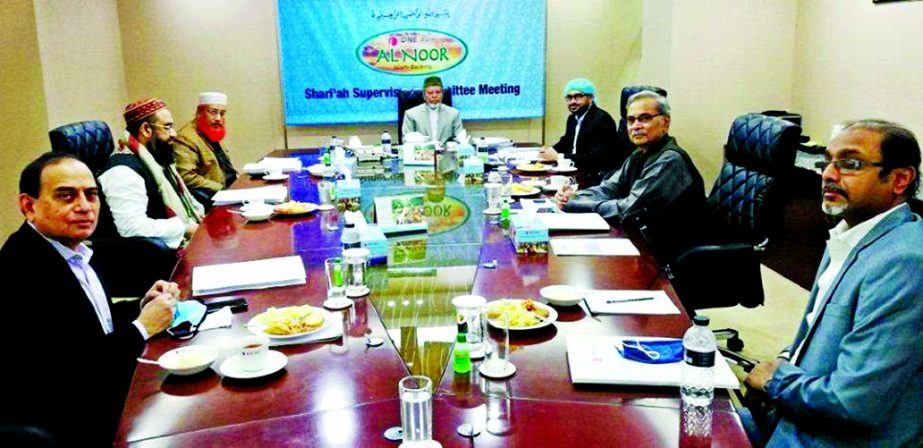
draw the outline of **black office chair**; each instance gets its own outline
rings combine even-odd
[[[397,112],[398,116],[397,129],[398,142],[402,145],[403,139],[402,130],[404,118],[404,114],[407,110],[424,103],[423,91],[420,89],[402,89],[398,92],[397,103]],[[448,106],[452,106],[452,97],[450,88],[443,88],[443,98],[442,103]]]
[[[94,251],[93,264],[99,275],[107,285],[110,295],[116,297],[142,297],[157,279],[169,279],[177,262],[176,251],[168,247],[159,239],[139,237],[125,238],[118,234],[111,213],[100,190],[100,209],[97,228],[89,240]],[[102,174],[114,149],[114,144],[109,127],[103,121],[85,121],[61,126],[48,132],[53,151],[65,152],[75,156],[86,164],[96,177]]]
[[[786,182],[793,169],[800,128],[788,121],[759,114],[745,114],[736,118],[731,128],[725,148],[725,160],[707,201],[707,209],[700,244],[685,251],[674,258],[659,260],[685,308],[691,315],[700,309],[741,305],[750,308],[764,304],[764,295],[760,271],[760,253],[764,250],[778,225],[786,197]],[[659,241],[665,240],[656,225],[648,226],[641,224],[641,232],[657,257]],[[743,343],[732,328],[723,335],[728,337],[728,349],[738,351],[743,348]]]

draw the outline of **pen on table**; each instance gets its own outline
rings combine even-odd
[[[654,300],[654,297],[636,297],[638,298],[616,299],[611,299],[606,301],[607,304],[625,303],[634,302]]]

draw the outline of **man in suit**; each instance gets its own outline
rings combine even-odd
[[[863,120],[850,124],[834,138],[826,150],[822,176],[823,212],[841,221],[829,234],[831,235],[794,342],[774,360],[758,364],[745,380],[750,395],[758,396],[771,406],[777,425],[763,423],[764,434],[770,434],[769,447],[814,446],[919,446],[923,438],[923,260],[923,220],[910,211],[907,202],[919,188],[920,146],[912,133],[900,125],[879,120]]]
[[[553,147],[543,147],[539,154],[542,159],[552,161],[557,159],[560,154],[573,161],[574,165],[587,177],[587,182],[595,186],[600,180],[600,173],[613,171],[618,168],[619,157],[612,152],[616,149],[617,133],[617,126],[611,115],[596,104],[596,88],[588,79],[578,78],[568,82],[564,89],[564,96],[570,115],[567,120],[565,133]]]
[[[437,141],[443,144],[450,140],[456,140],[463,128],[460,112],[453,107],[442,104],[443,94],[443,85],[441,79],[435,75],[424,79],[423,91],[425,102],[406,111],[401,132],[404,137],[411,132],[419,132],[433,141]]]
[[[682,218],[685,230],[700,217],[705,205],[704,183],[697,169],[688,155],[668,133],[670,124],[670,107],[665,97],[650,91],[643,91],[629,97],[627,116],[630,137],[637,148],[614,174],[597,186],[577,192],[569,186],[562,187],[555,195],[555,200],[561,209],[567,212],[597,212],[605,218],[617,218],[622,221],[643,211],[652,220],[661,220],[675,221]]]
[[[27,221],[5,243],[0,251],[0,277],[6,285],[19,285],[13,290],[28,291],[5,299],[4,334],[8,335],[3,352],[4,365],[0,372],[0,395],[3,401],[0,427],[33,427],[51,434],[57,446],[104,446],[111,443],[137,359],[141,355],[147,338],[161,332],[171,323],[179,291],[175,283],[158,281],[142,299],[140,310],[137,303],[124,303],[114,306],[91,265],[92,250],[82,243],[95,231],[99,207],[97,186],[90,169],[76,158],[62,153],[46,153],[23,169],[20,181],[19,206]],[[14,446],[25,442],[0,429],[0,445]]]

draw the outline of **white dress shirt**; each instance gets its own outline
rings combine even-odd
[[[145,237],[160,238],[169,248],[177,249],[185,237],[185,225],[180,217],[174,217],[166,219],[154,219],[147,216],[148,197],[143,178],[130,168],[126,166],[114,166],[99,176],[99,181],[112,215],[116,228],[122,237]]]

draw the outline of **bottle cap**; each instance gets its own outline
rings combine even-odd
[[[458,333],[467,333],[467,322],[464,320],[462,320],[457,323],[457,329]]]
[[[697,315],[693,317],[693,321],[695,325],[700,326],[708,326],[710,322],[709,318],[707,316],[703,315]]]
[[[345,225],[346,228],[351,228],[355,227],[355,223],[353,222],[349,222],[345,223]]]

